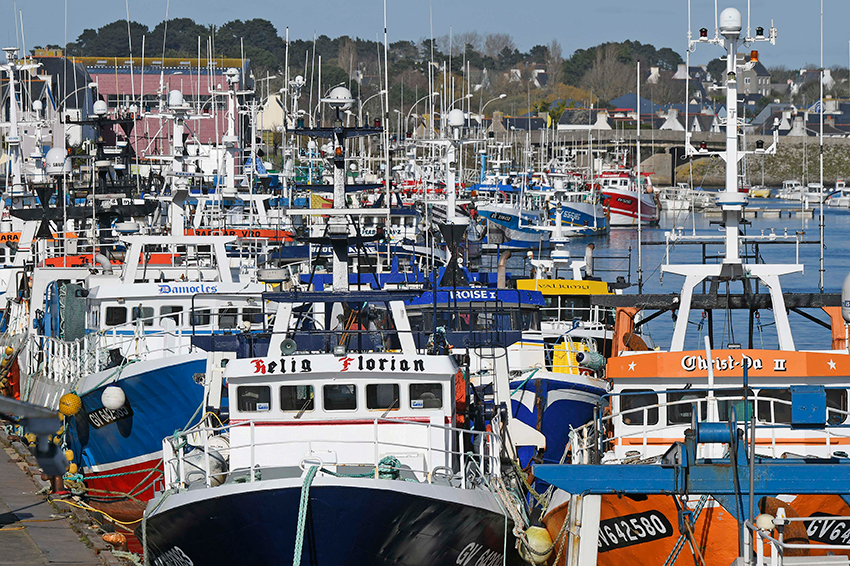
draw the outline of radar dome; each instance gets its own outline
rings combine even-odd
[[[32,109],[37,112],[40,112],[43,108],[43,104],[40,100],[36,100],[32,102]]]
[[[448,119],[449,125],[453,127],[463,127],[465,123],[465,117],[463,111],[459,109],[454,109],[449,112]]]
[[[349,89],[343,86],[338,86],[332,89],[325,101],[333,106],[341,108],[343,110],[347,110],[351,108],[354,100]]]
[[[720,15],[719,24],[720,30],[722,34],[735,33],[740,33],[742,26],[742,20],[741,13],[735,8],[730,7],[723,10]]]
[[[70,172],[71,168],[69,159],[67,159],[66,152],[60,148],[54,147],[47,152],[46,159],[46,171],[48,175],[61,175]]]
[[[184,99],[182,93],[178,90],[171,90],[168,95],[168,107],[173,108],[182,107],[184,104]]]
[[[106,102],[102,100],[98,100],[94,102],[93,109],[94,114],[98,116],[102,116],[106,115],[108,106]]]

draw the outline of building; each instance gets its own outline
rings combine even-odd
[[[218,58],[214,59],[105,57],[75,57],[69,59],[75,64],[82,65],[96,85],[96,96],[106,101],[110,112],[129,113],[138,117],[138,122],[129,140],[140,157],[170,152],[170,126],[155,114],[165,105],[169,92],[176,90],[182,92],[184,103],[194,109],[185,124],[188,137],[201,144],[217,144],[226,129],[228,83],[224,72],[233,67],[239,71],[238,90],[249,90],[254,86],[249,60]],[[239,139],[246,139],[244,133],[250,124],[244,119],[239,122],[242,135]]]

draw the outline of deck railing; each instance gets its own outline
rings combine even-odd
[[[500,476],[500,438],[493,432],[468,430],[450,426],[399,419],[377,417],[372,419],[371,438],[340,439],[337,427],[321,425],[324,437],[307,439],[282,439],[266,442],[257,440],[257,425],[252,421],[215,427],[202,424],[163,440],[164,486],[168,489],[186,489],[191,484],[201,484],[211,487],[225,483],[233,473],[235,481],[257,482],[262,480],[263,471],[283,467],[279,464],[262,466],[258,461],[258,452],[267,451],[279,458],[288,449],[299,450],[300,455],[293,454],[302,470],[314,465],[320,466],[322,472],[331,475],[345,476],[339,469],[362,469],[365,473],[348,476],[379,479],[381,475],[391,471],[409,481],[424,481],[431,483],[439,476],[463,489],[475,488],[474,475]],[[325,463],[313,448],[339,446],[349,448],[353,445],[362,447],[361,456],[354,461]],[[404,455],[414,451],[423,463],[420,469],[386,462],[387,452],[392,450]],[[218,438],[232,438],[230,431],[248,428],[248,443],[236,445],[228,443],[225,449],[211,449],[211,440]],[[226,463],[236,451],[248,452],[248,467],[230,470]],[[426,441],[422,443],[400,441],[410,436],[399,432],[398,427],[416,428],[424,432]],[[396,434],[379,432],[388,424],[394,425],[393,430]],[[453,449],[454,441],[458,447],[471,446],[471,450]],[[435,442],[435,435],[442,442]]]

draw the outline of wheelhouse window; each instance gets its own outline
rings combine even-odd
[[[309,385],[286,385],[280,387],[280,407],[282,412],[295,412],[299,413],[314,410],[314,395],[313,386]]]
[[[244,412],[261,412],[270,411],[271,390],[269,386],[239,386],[237,389],[237,406],[239,411]]]
[[[367,409],[372,410],[398,410],[400,407],[400,400],[399,396],[400,390],[398,384],[368,384],[366,387],[366,399]]]
[[[234,308],[224,308],[219,310],[219,327],[223,329],[232,329],[237,327],[238,309]]]
[[[437,383],[418,383],[409,385],[410,405],[410,409],[438,409],[442,408],[443,393],[441,384]]]
[[[826,390],[826,399],[828,411],[828,423],[831,425],[836,425],[844,423],[847,419],[848,401],[847,390]]]
[[[791,393],[788,388],[783,390],[764,390],[759,392],[757,407],[759,421],[773,423],[781,423],[786,424],[791,422]]]
[[[105,323],[108,326],[114,326],[126,323],[127,317],[127,308],[120,306],[112,306],[106,308]]]
[[[169,318],[173,320],[177,326],[181,326],[181,320],[182,316],[183,306],[173,305],[165,305],[160,308],[160,314],[162,318]]]
[[[137,306],[132,308],[132,321],[136,322],[135,321],[142,318],[142,324],[145,326],[153,326],[154,308],[152,307]]]
[[[691,424],[694,410],[696,406],[697,414],[697,420],[701,420],[701,415],[704,411],[704,400],[707,396],[705,392],[685,392],[672,392],[667,394],[667,422],[669,425],[680,424]]]
[[[192,312],[192,326],[207,326],[210,324],[211,316],[211,309],[197,309]]]
[[[622,414],[623,423],[627,425],[654,425],[658,424],[658,395],[650,390],[624,390],[622,396],[620,396],[620,411]],[[643,421],[646,414],[646,422]],[[652,407],[647,409],[644,407]]]
[[[242,309],[242,318],[243,322],[247,322],[253,324],[262,324],[263,321],[261,309],[257,308],[249,308],[247,307]]]
[[[744,400],[745,394],[743,389],[731,389],[727,390],[715,390],[715,396],[718,400],[718,415],[721,422],[728,422],[730,418],[733,406],[737,422],[745,422],[753,415],[754,411],[753,403],[754,395],[753,390],[748,390],[746,396],[747,398],[746,405]]]
[[[356,386],[352,384],[346,385],[327,385],[323,386],[324,410],[329,411],[356,410],[357,406],[356,391]]]

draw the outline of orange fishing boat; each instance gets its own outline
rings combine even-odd
[[[740,152],[737,145],[737,74],[742,68],[735,50],[744,43],[775,39],[775,30],[759,30],[756,38],[741,38],[741,14],[732,7],[721,12],[718,33],[710,39],[705,29],[693,43],[715,43],[727,49],[727,87],[726,188],[718,197],[724,235],[707,237],[668,233],[668,244],[692,243],[722,247],[719,264],[662,264],[662,272],[685,277],[681,294],[632,297],[631,308],[627,296],[601,297],[602,306],[617,306],[612,352],[605,369],[612,388],[593,421],[572,432],[568,455],[575,466],[592,464],[583,470],[561,469],[560,486],[576,489],[574,493],[555,489],[541,517],[552,539],[566,546],[557,563],[606,566],[669,565],[727,566],[757,552],[773,556],[830,556],[829,563],[846,563],[850,553],[850,496],[836,484],[819,485],[818,469],[840,474],[837,465],[848,465],[850,366],[848,343],[850,312],[850,276],[845,283],[845,294],[783,294],[780,277],[804,271],[801,264],[768,264],[741,253],[744,248],[783,240],[799,246],[799,236],[742,235],[747,196],[736,190]],[[773,489],[753,489],[753,514],[762,513],[760,522],[750,515],[747,485],[726,485],[713,491],[689,482],[695,462],[730,484],[738,484],[740,465],[753,466],[742,475]],[[675,318],[673,333],[668,350],[651,347],[640,329],[646,322],[669,310]],[[829,330],[818,348],[798,349],[799,336],[788,321],[791,310]],[[805,465],[812,471],[798,475],[767,476],[770,466],[789,469],[786,464]],[[648,483],[645,478],[666,478],[664,468],[681,475],[667,487]],[[727,436],[701,437],[699,430],[713,427]],[[595,472],[611,484],[588,488]],[[689,155],[707,155],[705,148],[695,149],[685,135]],[[777,133],[772,146],[756,148],[762,154],[776,151]],[[538,478],[554,478],[542,467],[534,467]]]

